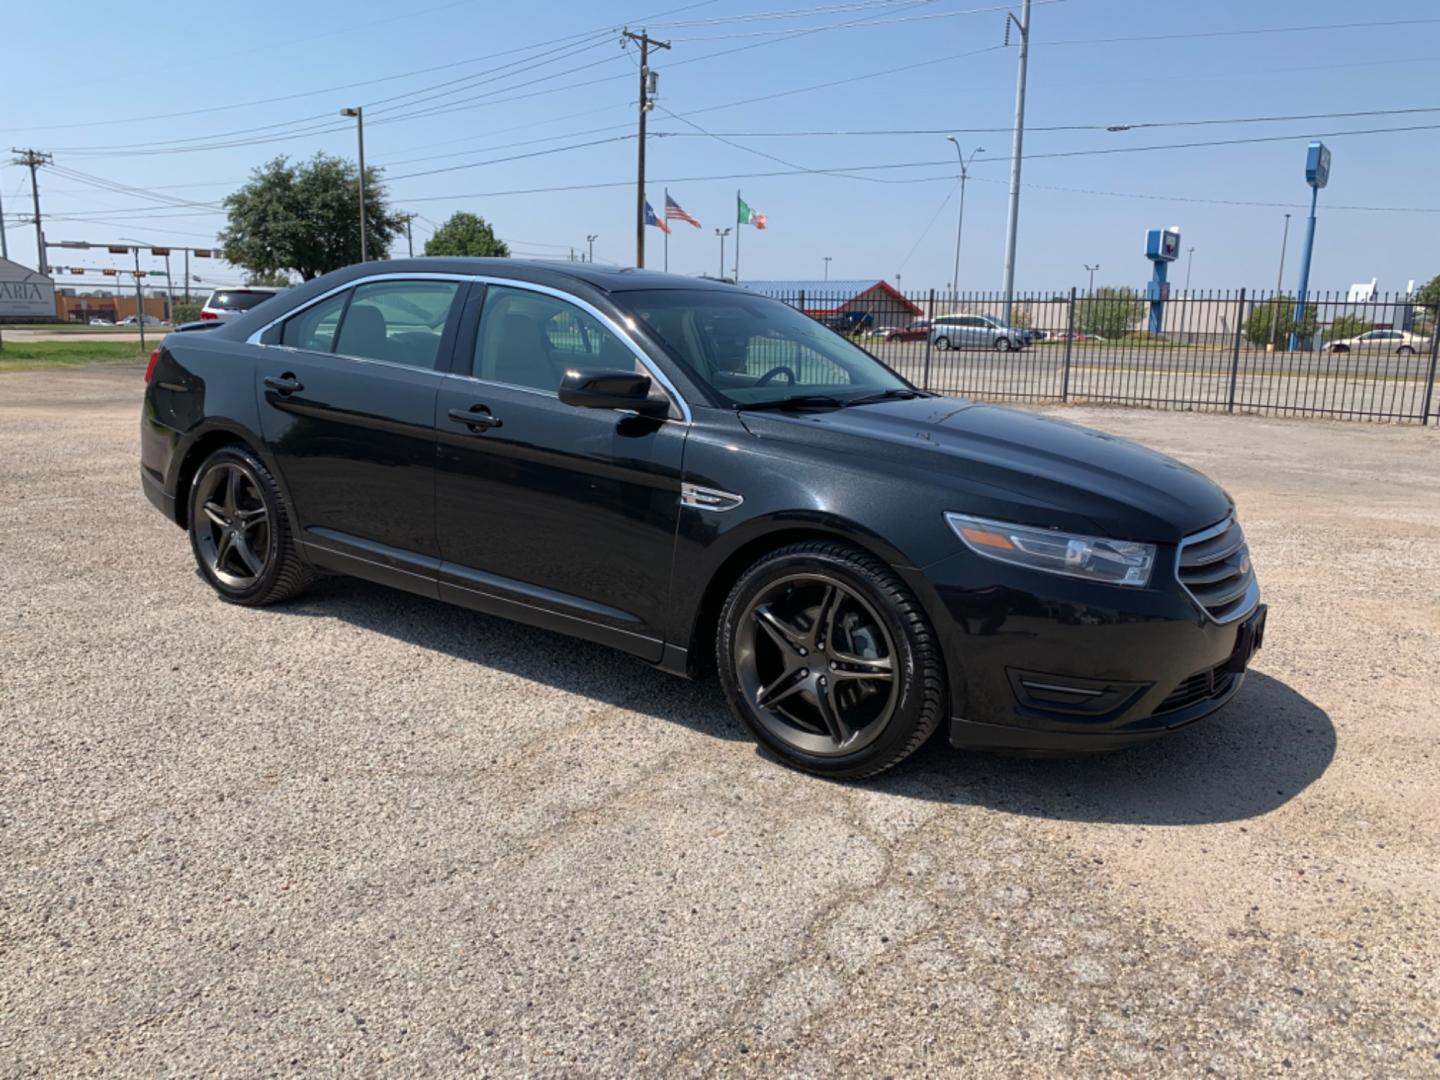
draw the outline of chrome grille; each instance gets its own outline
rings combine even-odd
[[[1192,597],[1216,622],[1229,622],[1248,613],[1258,600],[1259,590],[1242,529],[1232,517],[1217,525],[1187,538],[1180,545],[1177,562],[1177,578]]]

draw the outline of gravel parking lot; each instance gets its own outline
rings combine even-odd
[[[140,1074],[855,1075],[1435,1076],[1440,1070],[1440,755],[1436,666],[1440,650],[1440,434],[1435,429],[1088,408],[1061,414],[1165,449],[1209,472],[1237,498],[1271,608],[1267,646],[1241,695],[1220,715],[1143,750],[1076,762],[959,755],[937,740],[880,782],[853,787],[798,776],[763,758],[728,715],[715,684],[687,684],[614,652],[357,582],[331,579],[290,605],[256,612],[222,605],[195,575],[186,539],[143,500],[136,471],[140,368],[128,364],[0,375],[0,1070],[6,1075]]]

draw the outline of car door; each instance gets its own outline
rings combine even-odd
[[[621,647],[658,661],[677,523],[686,424],[681,403],[672,397],[669,417],[644,417],[617,410],[574,407],[558,401],[557,389],[566,368],[621,368],[651,373],[637,350],[601,310],[565,294],[519,283],[487,286],[479,311],[470,313],[455,353],[454,372],[443,383],[434,413],[437,434],[436,517],[441,551],[441,598],[516,617]]]
[[[343,569],[390,568],[386,580],[434,594],[433,573],[438,564],[434,503],[434,407],[453,343],[465,280],[422,276],[364,281],[315,301],[266,333],[274,342],[266,346],[256,372],[263,434],[284,480],[304,542],[317,562]],[[367,568],[349,565],[358,558]]]

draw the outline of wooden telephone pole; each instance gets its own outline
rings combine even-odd
[[[639,109],[636,223],[636,267],[642,269],[645,265],[645,205],[646,137],[647,115],[653,106],[655,83],[650,71],[648,57],[650,48],[670,49],[670,43],[651,39],[643,29],[639,34],[627,30],[623,31],[624,38],[638,42],[640,47],[639,86]]]

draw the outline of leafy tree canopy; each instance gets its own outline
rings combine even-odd
[[[358,169],[348,161],[320,153],[308,161],[293,165],[287,157],[278,157],[253,171],[249,183],[225,199],[230,221],[220,235],[225,260],[248,271],[253,280],[293,272],[305,280],[360,261],[360,234],[357,200]],[[368,255],[372,258],[387,258],[391,243],[403,229],[403,219],[389,210],[378,170],[366,168],[365,199]]]
[[[1282,294],[1255,304],[1244,324],[1243,331],[1246,340],[1255,345],[1274,344],[1277,350],[1283,351],[1287,349],[1289,336],[1294,329],[1302,339],[1308,339],[1313,335],[1318,324],[1318,314],[1316,304],[1306,304],[1298,329],[1295,319],[1295,297]]]
[[[1374,329],[1374,324],[1354,314],[1347,313],[1337,316],[1325,331],[1324,336],[1326,341],[1342,340],[1358,336]]]
[[[1429,310],[1432,314],[1440,310],[1440,275],[1437,275],[1419,289],[1416,295],[1416,304]]]
[[[1085,297],[1076,301],[1075,321],[1078,331],[1107,338],[1119,338],[1132,331],[1144,313],[1145,303],[1137,291],[1129,287],[1101,286]]]
[[[509,257],[510,251],[507,244],[496,237],[492,227],[479,215],[466,212],[456,212],[444,223],[424,245],[425,256],[474,257]]]

